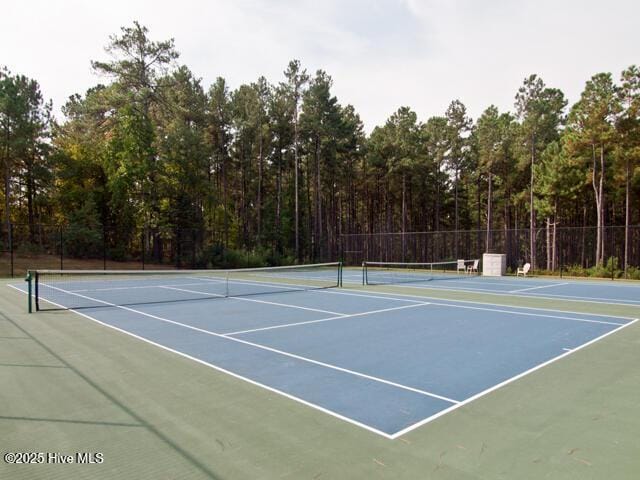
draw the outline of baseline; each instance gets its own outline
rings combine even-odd
[[[391,439],[395,439],[432,421],[472,402],[486,395],[530,374],[589,346],[602,339],[636,323],[640,319],[635,319],[632,321],[622,325],[579,346],[573,349],[567,351],[540,364],[510,378],[487,389],[469,397],[456,404],[401,430],[391,435]]]

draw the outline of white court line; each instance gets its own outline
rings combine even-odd
[[[196,283],[182,283],[178,284],[158,285],[143,285],[127,286],[119,287],[97,288],[72,289],[66,290],[70,292],[85,293],[93,292],[114,291],[122,290],[139,289],[165,288],[168,287],[192,286],[205,285],[210,285],[207,283],[200,282]],[[43,284],[48,285],[46,282]]]
[[[463,305],[452,305],[443,303],[431,302],[432,305],[444,306],[448,307],[486,311],[501,313],[506,313],[516,315],[550,318],[580,322],[603,324],[619,326],[627,323],[607,322],[609,321],[587,319],[545,314],[529,312],[522,312],[516,311],[482,307],[475,307]]]
[[[556,300],[560,299],[568,302],[587,303],[626,306],[638,306],[640,301],[628,300],[622,300],[618,302],[612,301],[614,299],[575,296],[546,294],[536,294],[536,293],[520,295],[508,293],[509,291],[496,292],[495,290],[477,288],[475,289],[463,287],[459,288],[448,288],[440,286],[419,286],[404,284],[400,285],[380,285],[384,287],[424,290],[430,290],[428,289],[456,292],[475,292],[488,295],[519,298],[536,298],[552,300]],[[473,303],[485,303],[483,302],[470,302]],[[463,300],[454,300],[458,302]],[[521,309],[526,307],[517,307]],[[414,295],[405,295],[408,296],[416,296]],[[396,295],[404,295],[400,293]]]
[[[502,306],[506,308],[513,308],[521,310],[529,310],[590,316],[628,320],[635,320],[635,318],[616,315],[601,314],[550,309],[535,307],[528,307],[504,305],[484,302],[464,300],[451,300],[427,296],[396,293],[377,292],[366,290],[359,290],[368,294],[353,293],[349,293],[341,291],[331,290],[325,290],[324,293],[339,295],[358,296],[369,298],[374,298],[398,301],[409,301],[418,302],[418,300],[409,300],[412,298],[429,300],[431,304],[436,305],[434,301],[447,302],[454,302],[454,304],[437,304],[447,306],[456,307],[455,303],[463,303],[477,305]],[[409,297],[410,299],[396,298],[397,297]],[[510,313],[518,313],[518,311],[510,311]],[[611,324],[619,325],[617,322]]]
[[[160,286],[159,288],[174,290],[189,293],[199,294],[205,296],[210,296],[218,298],[226,298],[233,300],[257,303],[266,304],[270,305],[316,312],[329,314],[341,317],[348,315],[343,313],[307,307],[290,304],[279,303],[277,302],[272,302],[250,298],[233,296],[226,297],[221,294],[203,292],[175,287],[165,286]]]
[[[135,313],[157,320],[216,337],[251,346],[256,348],[275,353],[302,361],[370,380],[437,399],[454,404],[459,401],[430,392],[404,385],[384,379],[341,367],[283,351],[249,341],[240,339],[190,325],[124,306],[86,296],[80,294],[69,292],[57,287],[50,287],[65,293],[74,295],[112,307]]]
[[[555,287],[569,284],[569,282],[563,282],[565,283],[560,283],[545,285],[519,289],[508,291],[508,293],[515,293],[546,288]]]
[[[426,287],[432,282],[453,282],[457,285],[461,284],[477,286],[479,285],[479,290],[483,285],[504,286],[519,286],[523,285],[518,283],[496,282],[491,282],[487,280],[479,280],[475,281],[471,280],[466,276],[452,277],[437,277],[435,273],[432,278],[422,278],[408,275],[404,276],[396,275],[389,275],[390,278],[397,279],[399,278],[405,280],[403,281],[394,283],[394,281],[375,283],[375,276],[372,276],[372,283],[369,285],[398,285],[406,283],[415,283],[423,285]],[[496,291],[494,288],[490,291]],[[475,288],[473,287],[464,287],[467,288]]]
[[[337,312],[294,305],[247,298],[238,296],[228,296],[207,292],[203,292],[178,288],[186,286],[204,286],[208,285],[212,282],[219,283],[226,283],[227,279],[211,277],[194,277],[207,282],[205,282],[171,285],[149,285],[126,287],[114,287],[99,289],[85,289],[71,290],[59,289],[68,293],[81,293],[136,289],[148,289],[161,288],[170,289],[219,298],[227,298],[244,301],[268,304],[285,307],[319,312],[334,315],[347,315],[340,312]],[[298,284],[280,283],[277,285],[267,282],[231,280],[231,283],[246,285],[267,285],[277,290],[289,290],[293,287],[301,287],[299,291],[302,292],[308,291],[308,285]],[[48,284],[44,284],[50,288],[58,288]],[[276,292],[267,292],[264,294],[274,293]],[[316,290],[321,290],[321,287]]]
[[[416,423],[405,428],[391,435],[391,439],[395,439],[440,417],[452,411],[478,399],[500,388],[553,363],[586,347],[635,323],[639,321],[637,318],[632,321],[591,340],[579,346],[572,350],[568,351],[504,381],[474,395],[464,400],[459,403],[441,411]]]
[[[325,293],[329,293],[348,296],[354,296],[359,297],[380,299],[393,301],[406,302],[422,303],[425,301],[409,299],[401,298],[396,298],[392,296],[388,297],[387,296],[364,294],[354,293],[350,293],[342,291],[330,291],[326,290]],[[416,298],[428,298],[412,295],[404,295],[404,296]],[[386,295],[397,295],[395,294],[383,294]],[[402,294],[398,294],[398,296],[403,296]]]
[[[581,286],[599,286],[621,288],[631,288],[640,291],[640,282],[631,280],[617,279],[614,283],[610,280],[601,280],[603,279],[593,280],[586,277],[581,280],[577,279],[566,281],[565,284]],[[542,277],[527,277],[526,279],[510,281],[497,280],[490,277],[484,277],[479,275],[474,277],[478,279],[477,283],[466,279],[464,282],[484,285],[516,285],[520,286],[522,281],[531,282],[550,282],[552,279]],[[362,274],[347,274],[346,266],[343,275],[343,279],[348,278],[355,280],[348,283],[355,283],[362,284]],[[462,278],[469,278],[466,276],[459,276]],[[508,279],[514,277],[505,277]]]
[[[159,348],[188,359],[202,365],[231,376],[255,386],[263,388],[268,391],[281,395],[284,397],[331,416],[374,433],[391,440],[393,439],[391,435],[387,433],[348,417],[283,391],[238,374],[178,350],[176,350],[151,340],[97,319],[77,310],[69,310],[73,313],[88,319],[107,328],[109,328]],[[55,306],[64,309],[68,308],[50,300],[42,299]],[[24,294],[28,294],[27,292],[11,284],[6,285]]]
[[[416,301],[414,300],[405,300],[392,297],[404,297],[455,302],[460,303],[497,306],[501,304],[486,302],[466,300],[450,300],[420,295],[415,295],[396,293],[379,292],[367,290],[360,290],[360,292],[375,294],[375,296],[367,295],[371,298],[392,299],[398,301]],[[613,315],[590,313],[534,307],[512,306],[504,305],[502,306],[521,309],[562,313],[566,313],[610,318],[618,318],[628,320],[633,320],[633,317],[629,317],[617,315]],[[553,300],[555,299],[536,294],[520,295],[511,294],[508,292],[497,292],[490,290],[481,291],[479,288],[475,290],[489,295],[522,298],[539,298]],[[564,296],[557,296],[569,302],[605,304],[628,306],[636,306],[631,303],[600,302],[589,300],[573,300]],[[451,289],[440,287],[428,287],[408,286],[404,285],[399,288],[408,288],[422,290],[435,289],[440,290],[457,292],[464,291],[474,291],[470,289]],[[348,293],[333,289],[313,289],[307,291],[318,293],[318,292],[342,295],[361,296],[366,296],[356,293]],[[305,287],[305,285],[287,283],[280,286],[271,285],[275,288],[286,289],[292,286]],[[235,282],[248,285],[257,284],[262,285],[264,282],[239,281]],[[208,278],[202,279],[215,282],[216,280]]]
[[[636,317],[632,321],[608,332],[576,348],[549,360],[472,396],[450,407],[392,434],[386,433],[368,425],[357,421],[282,391],[227,370],[184,353],[154,342],[150,340],[96,319],[73,309],[72,312],[89,319],[108,328],[110,328],[186,358],[249,383],[280,395],[352,424],[389,439],[393,440],[438,418],[448,413],[490,393],[529,374],[569,355],[629,326],[639,321]],[[7,285],[26,295],[27,292],[9,284]],[[49,300],[44,300],[59,307],[64,307]],[[417,298],[425,298],[409,295],[397,294],[403,296]],[[329,291],[325,291],[334,294],[341,294],[342,292]],[[344,293],[345,295],[364,296],[356,294]],[[375,298],[390,298],[386,296],[375,296]],[[533,307],[521,307],[524,308],[537,309]],[[392,294],[382,293],[382,295],[394,295]],[[629,317],[615,317],[629,319]],[[391,297],[392,300],[401,300]]]
[[[628,306],[637,306],[640,302],[630,300],[626,303],[607,301],[609,299],[604,298],[592,300],[593,297],[575,297],[564,295],[543,294],[541,295],[536,293],[520,295],[513,294],[508,291],[497,292],[491,289],[471,288],[464,287],[458,288],[448,288],[440,286],[433,286],[429,285],[421,286],[403,284],[401,285],[382,285],[383,287],[416,289],[419,290],[428,290],[430,289],[457,292],[476,292],[496,296],[502,296],[518,298],[537,298],[553,300],[559,298],[568,302],[589,303]],[[234,283],[251,285],[256,284],[262,285],[267,284],[274,288],[285,290],[291,287],[309,287],[309,285],[289,283],[282,283],[275,285],[267,282],[253,281],[245,281],[235,280]],[[417,295],[412,295],[397,293],[388,293],[363,290],[363,292],[419,298],[430,298]],[[307,289],[310,292],[318,291],[327,293],[338,294],[342,293],[329,288]],[[478,301],[450,300],[457,302],[495,305],[497,304]],[[563,312],[563,310],[546,309],[531,307],[514,307],[517,308]],[[589,313],[588,315],[631,319],[631,317],[626,317]],[[225,281],[223,280],[215,280],[211,278],[202,278],[202,280],[216,282]],[[586,314],[583,312],[579,312],[565,311],[571,313]]]
[[[591,303],[604,304],[615,305],[636,306],[640,305],[640,300],[614,299],[610,300],[618,300],[617,302],[611,301],[607,298],[599,297],[588,297],[571,295],[543,294],[533,293],[528,296],[537,298],[562,299],[566,301],[578,301]],[[546,295],[546,297],[540,296],[542,295]],[[548,298],[553,297],[555,298]]]
[[[284,282],[273,283],[268,281],[250,280],[229,280],[230,283],[244,285],[267,285],[275,289],[291,291],[291,287],[299,287],[300,292],[303,292],[317,290],[319,291],[334,288],[338,288],[336,284],[331,284],[331,286],[320,286],[305,284],[299,284]],[[217,283],[224,282],[227,280],[208,278],[200,278],[203,280]],[[324,277],[322,280],[328,281]],[[277,293],[275,292],[267,292],[270,293]]]
[[[561,285],[574,285],[583,286],[577,282],[565,282],[563,283],[538,286],[524,289],[510,290],[498,290],[490,288],[484,288],[480,285],[477,287],[471,287],[449,288],[445,286],[428,284],[420,285],[394,284],[379,284],[383,287],[421,289],[432,289],[457,292],[455,291],[486,293],[492,295],[512,296],[518,298],[530,298],[534,296],[537,298],[546,298],[552,300],[558,298],[573,302],[579,301],[600,304],[606,304],[628,306],[636,306],[640,304],[640,301],[622,299],[615,303],[613,299],[598,297],[587,297],[566,295],[550,294],[544,294],[514,295],[512,294],[535,289],[544,288]],[[586,283],[583,285],[598,285],[606,287],[613,287],[618,288],[622,287],[639,289],[640,286],[618,284],[612,285],[599,282],[597,283]],[[499,286],[503,286],[517,285],[516,283],[496,282],[491,282],[486,280],[482,280],[483,284]],[[456,284],[464,283],[478,285],[478,282],[456,280]],[[354,276],[354,281],[347,281],[347,283],[357,284],[361,284],[361,277],[359,280]]]
[[[202,285],[207,285],[212,282],[217,283],[227,283],[227,279],[220,277],[184,277],[193,280],[198,279],[206,282],[199,282],[162,285],[141,285],[117,287],[97,288],[70,289],[65,291],[82,293],[91,292],[110,291],[136,289],[147,289],[167,287],[195,286]],[[310,285],[282,283],[275,284],[265,281],[261,282],[256,280],[230,280],[229,282],[233,284],[264,285],[269,285],[275,289],[286,290],[293,286],[297,287],[309,287]],[[329,279],[323,278],[318,278],[318,279],[327,281]],[[303,292],[303,288],[299,289]]]
[[[350,318],[387,312],[404,309],[417,307],[421,306],[430,305],[430,303],[424,302],[414,304],[371,311],[363,312],[352,314],[347,314],[338,316],[315,320],[291,323],[259,328],[245,330],[226,333],[223,334],[229,336],[261,331],[292,327],[303,325],[326,322],[341,319]]]
[[[306,284],[298,284],[283,282],[274,283],[266,280],[262,281],[258,280],[251,280],[227,279],[223,277],[211,277],[185,276],[184,279],[199,280],[202,282],[194,283],[186,283],[163,285],[142,285],[118,287],[98,288],[91,289],[91,288],[64,290],[70,292],[85,292],[102,291],[156,288],[166,286],[176,287],[185,286],[207,285],[201,281],[207,282],[255,285],[268,285],[274,289],[283,290],[287,290],[291,287],[301,287],[299,291],[309,290],[310,285]],[[333,280],[332,278],[319,277],[315,279],[326,281]],[[105,282],[105,280],[92,280],[84,282]],[[308,277],[301,277],[300,280],[308,279],[312,280],[314,278]],[[322,289],[326,287],[320,286],[315,289]],[[336,287],[337,285],[332,284],[330,288]],[[280,279],[285,277],[277,277]]]

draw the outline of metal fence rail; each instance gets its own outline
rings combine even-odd
[[[162,268],[200,268],[250,266],[248,257],[243,264],[227,265],[219,263],[225,252],[219,233],[203,229],[141,228],[124,238],[122,231],[109,227],[91,227],[73,225],[19,224],[1,224],[0,229],[0,276],[21,276],[30,268],[70,269],[75,268],[129,269]],[[344,234],[336,237],[337,248],[325,249],[326,257],[315,257],[307,261],[322,262],[342,260],[346,265],[361,265],[362,261],[432,262],[465,258],[481,258],[484,252],[506,253],[507,265],[511,272],[531,260],[529,229],[501,230],[488,231],[484,230],[394,233]],[[536,271],[575,272],[579,269],[590,269],[595,267],[597,227],[542,227],[535,230],[536,246]],[[625,253],[625,228],[621,226],[608,226],[603,229],[604,245],[604,266],[610,268],[615,276],[640,277],[640,232],[640,224],[628,227],[627,249]]]
[[[195,268],[207,266],[198,264],[202,259],[202,249],[206,247],[204,242],[197,243],[201,235],[196,230],[150,229],[142,229],[129,238],[123,239],[117,229],[106,227],[92,228],[62,225],[34,224],[11,224],[8,228],[6,224],[0,226],[0,276],[11,276],[24,275],[29,268],[67,269],[72,268],[93,268],[112,269],[119,268],[142,269],[151,264],[155,268]]]
[[[358,265],[365,261],[432,262],[465,258],[481,258],[483,253],[506,253],[508,269],[513,270],[527,262],[531,262],[530,229],[492,230],[494,231],[478,230],[394,233],[348,234],[341,236],[342,255],[346,265]],[[550,228],[542,227],[535,230],[536,260],[535,270],[559,272],[577,268],[588,269],[596,266],[597,227],[562,227]],[[608,226],[603,228],[604,248],[604,265],[618,271],[628,271],[627,267],[640,268],[640,224],[628,227],[627,255],[625,259],[625,226]]]

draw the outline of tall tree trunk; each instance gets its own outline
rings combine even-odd
[[[595,263],[597,266],[601,265],[601,249],[602,245],[601,230],[601,216],[602,212],[601,207],[601,199],[597,179],[597,170],[596,149],[595,144],[592,143],[592,167],[593,171],[592,178],[592,185],[594,192],[596,207],[597,224],[596,229],[596,248]]]
[[[223,246],[226,248],[228,245],[228,235],[229,231],[228,224],[228,211],[227,213],[228,205],[228,184],[226,168],[226,154],[223,150],[221,153],[221,171],[223,191]]]
[[[492,225],[492,214],[493,216],[492,207],[492,173],[493,172],[489,171],[488,176],[488,188],[487,209],[486,232],[486,237],[485,252],[492,252],[492,231],[491,233]]]
[[[599,217],[600,221],[599,225],[600,231],[601,246],[600,249],[600,264],[603,265],[604,263],[605,251],[605,231],[604,226],[605,222],[604,209],[604,195],[603,186],[605,173],[604,152],[604,143],[601,143],[600,160],[600,165],[601,169],[599,183],[600,213]]]
[[[322,218],[321,189],[320,162],[320,140],[318,135],[316,135],[315,147],[316,173],[316,226],[315,230],[316,240],[316,251],[322,256],[323,239],[322,232]]]
[[[480,177],[478,174],[477,185],[477,213],[476,236],[476,248],[477,252],[473,255],[477,257],[483,252],[480,252],[481,246],[481,211],[482,209],[481,204],[480,181]]]
[[[534,205],[534,176],[535,154],[535,134],[531,140],[531,161],[530,184],[530,246],[531,264],[532,270],[536,270],[537,267],[536,262],[536,217]]]
[[[628,267],[629,247],[629,234],[630,212],[630,169],[629,160],[627,156],[625,167],[625,214],[624,247],[624,267],[625,277],[627,274]]]
[[[27,194],[27,208],[28,214],[29,236],[30,242],[33,244],[35,241],[35,222],[34,207],[35,187],[35,183],[33,175],[33,159],[27,162],[26,182]]]
[[[276,181],[276,249],[280,254],[282,249],[281,240],[281,209],[282,187],[282,165],[283,161],[281,149],[278,153],[279,158],[277,174]]]
[[[206,205],[208,220],[208,229],[215,238],[215,234],[213,234],[213,210],[212,193],[211,193],[214,189],[213,177],[212,173],[214,169],[211,158],[210,158],[207,166],[207,170],[206,174],[207,176],[207,182],[208,190],[206,194]]]
[[[241,143],[240,158],[241,165],[240,168],[241,184],[240,215],[242,222],[242,247],[247,249],[248,239],[248,225],[249,221],[248,216],[247,202],[248,188],[247,172],[246,151],[245,146]]]
[[[554,199],[553,220],[552,245],[552,270],[556,272],[558,260],[557,251],[557,226],[558,222],[557,215],[557,198]]]
[[[434,229],[437,233],[440,229],[440,183],[439,179],[440,167],[440,162],[436,162],[435,180],[436,182],[436,193],[435,202],[436,200],[435,209],[435,220]]]
[[[366,158],[363,154],[362,159],[362,165],[364,184],[364,209],[363,213],[364,217],[364,233],[372,233],[372,224],[370,215],[371,215],[372,210],[370,202],[371,202],[369,187],[369,183],[367,171],[367,163]],[[363,260],[367,260],[366,256]],[[364,254],[367,252],[363,252],[363,256]]]
[[[262,231],[262,193],[263,171],[263,138],[262,133],[260,130],[259,145],[259,154],[258,177],[257,200],[257,244],[260,248],[262,241],[261,243]]]
[[[10,201],[11,191],[11,175],[9,153],[9,144],[10,138],[8,124],[5,128],[5,137],[4,160],[4,173],[5,207],[5,219],[6,229],[9,240],[11,240],[11,205]]]
[[[476,257],[482,253],[480,251],[482,242],[482,206],[480,201],[481,197],[480,192],[480,175],[478,175],[478,179],[476,183],[476,204],[477,208],[476,215],[476,233],[475,252],[472,256]]]
[[[586,262],[586,235],[587,209],[586,205],[583,205],[582,214],[582,225],[581,248],[581,267],[587,267]]]
[[[551,270],[551,219],[547,215],[546,220],[546,267],[547,271]]]
[[[434,235],[435,250],[434,257],[437,262],[441,257],[441,245],[439,240],[440,222],[441,196],[440,191],[440,175],[441,163],[439,159],[436,163],[435,182],[436,180],[436,195],[435,202],[436,200],[435,222],[434,229],[436,233]]]
[[[459,240],[458,236],[459,224],[459,209],[458,188],[459,174],[458,163],[456,160],[456,164],[454,180],[455,213],[454,214],[455,232],[454,237],[455,235],[455,258],[458,259],[460,254],[458,252],[459,248]]]
[[[603,190],[605,170],[604,155],[604,145],[601,141],[600,146],[600,170],[599,179],[597,179],[597,170],[596,149],[595,144],[592,144],[592,165],[593,171],[592,182],[596,203],[597,225],[596,254],[596,265],[603,265],[604,261],[604,199]]]
[[[294,111],[294,177],[295,215],[294,225],[295,234],[295,258],[297,262],[301,261],[299,236],[299,170],[298,147],[298,100],[296,96]]]
[[[402,219],[401,223],[402,227],[402,238],[401,242],[402,248],[402,258],[405,262],[406,248],[405,240],[406,224],[406,216],[407,212],[406,205],[406,175],[407,174],[403,173],[402,178]]]
[[[315,260],[316,256],[315,247],[315,237],[313,232],[312,223],[313,216],[312,211],[311,191],[312,183],[312,174],[311,155],[306,155],[306,166],[305,170],[306,178],[302,178],[306,186],[307,217],[306,226],[307,224],[307,242],[311,239],[311,247],[310,252],[311,259]]]
[[[503,232],[505,244],[503,251],[506,253],[508,259],[512,258],[512,247],[511,245],[512,241],[510,227],[509,209],[510,195],[508,187],[506,193],[507,197],[505,199],[503,207]]]

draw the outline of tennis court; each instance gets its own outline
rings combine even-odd
[[[273,392],[392,440],[481,396],[636,322],[633,317],[491,304],[490,297],[482,303],[436,299],[377,291],[375,287],[338,289],[341,277],[345,286],[363,281],[358,269],[340,271],[337,263],[304,268],[244,271],[231,274],[213,271],[129,272],[69,272],[58,277],[42,275],[37,294],[40,309],[71,308],[81,316]],[[450,281],[437,282],[434,278],[413,282],[408,289],[443,288],[517,295],[554,295],[568,299],[589,297],[591,287],[599,298],[610,298],[629,305],[638,304],[638,286],[582,283],[513,278],[495,279],[460,275]],[[11,286],[27,292],[25,282]]]
[[[415,271],[407,272],[407,268],[375,269],[369,270],[367,284],[372,285],[384,285],[401,284],[404,289],[432,289],[477,292],[492,295],[548,298],[572,302],[584,302],[629,305],[640,305],[640,285],[636,282],[601,280],[581,280],[557,278],[547,279],[536,277],[516,277],[512,276],[490,277],[457,273],[455,269],[455,262],[440,262],[446,267],[446,271]],[[363,284],[363,272],[359,269],[345,270],[343,277],[345,283]]]

